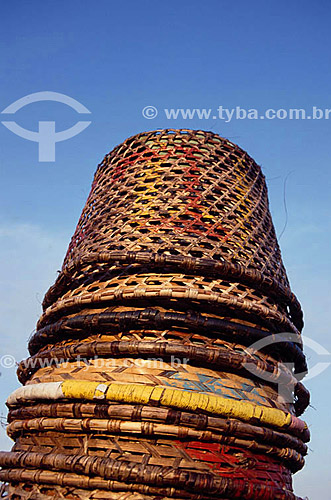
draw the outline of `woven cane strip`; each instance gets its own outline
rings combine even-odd
[[[144,268],[131,264],[123,269],[115,276],[111,273],[106,273],[98,279],[93,275],[84,283],[80,284],[76,283],[63,295],[58,299],[62,301],[73,297],[77,297],[91,292],[104,291],[108,289],[116,290],[121,287],[124,288],[135,286],[136,287],[145,287],[147,292],[150,287],[159,288],[161,292],[165,289],[175,289],[179,292],[181,288],[183,294],[187,289],[194,290],[205,291],[208,293],[217,293],[226,296],[232,296],[237,297],[242,301],[253,301],[260,307],[270,308],[273,311],[282,314],[287,314],[286,304],[280,303],[254,289],[248,287],[239,283],[195,275],[191,273],[181,274],[168,271],[152,272],[148,267]],[[56,303],[53,303],[51,307],[55,309]]]
[[[19,363],[18,372],[19,380],[24,384],[35,371],[46,365],[43,361],[54,359],[71,361],[77,358],[89,359],[94,357],[149,356],[161,357],[165,359],[177,356],[181,361],[184,357],[187,363],[196,362],[200,364],[222,368],[228,368],[235,372],[245,370],[246,364],[254,364],[258,370],[270,373],[270,381],[277,383],[281,378],[285,382],[295,384],[296,380],[288,369],[270,356],[250,350],[243,345],[220,341],[217,347],[205,347],[197,345],[189,345],[167,342],[135,341],[101,341],[96,337],[87,341],[81,340],[63,345],[48,346],[33,356]]]
[[[54,473],[50,471],[38,471],[37,477],[40,477],[46,484],[42,484],[39,479],[37,485],[32,482],[36,480],[36,473],[33,471],[18,469],[12,469],[4,471],[4,477],[14,478],[21,477],[26,483],[16,483],[14,490],[9,487],[9,494],[3,497],[7,500],[32,500],[67,499],[68,497],[73,500],[154,500],[175,498],[197,500],[209,500],[210,497],[172,488],[158,488],[145,485],[129,485],[123,482],[90,478],[84,478],[78,475],[69,473]],[[97,489],[93,489],[96,483],[105,490]],[[81,485],[87,487],[90,485],[91,489],[82,489]],[[63,486],[57,486],[61,480]]]
[[[83,472],[90,476],[100,476],[106,479],[118,480],[131,483],[146,484],[156,486],[171,486],[186,490],[222,498],[226,497],[246,499],[269,499],[278,497],[286,499],[295,499],[293,493],[284,491],[279,488],[271,488],[256,481],[250,482],[243,480],[220,477],[215,474],[189,471],[168,467],[146,465],[142,468],[135,464],[126,463],[107,458],[94,457],[83,455],[50,454],[27,452],[0,452],[0,465],[4,468],[10,468],[15,467],[48,469],[81,474]]]
[[[9,495],[2,497],[8,500],[45,500],[51,498],[69,498],[76,500],[151,500],[174,498],[197,500],[209,500],[211,497],[208,493],[207,496],[169,487],[160,488],[141,484],[132,484],[111,480],[105,480],[100,478],[88,477],[66,472],[57,472],[42,470],[35,471],[26,469],[8,469],[0,471],[0,479],[16,484],[12,492],[9,486]],[[304,500],[292,494],[292,490],[276,489],[272,489],[269,485],[264,497],[259,497],[263,500]],[[24,484],[17,483],[17,481],[24,481]],[[241,497],[241,500],[247,499],[247,497]]]
[[[15,421],[9,424],[7,428],[7,433],[13,440],[24,432],[47,431],[45,432],[59,431],[65,433],[79,433],[83,432],[94,433],[107,433],[107,436],[111,438],[117,434],[127,433],[137,435],[156,437],[164,436],[168,438],[216,443],[252,450],[257,453],[269,455],[283,462],[293,472],[300,470],[304,465],[304,460],[302,455],[293,449],[260,444],[256,442],[215,433],[208,431],[199,431],[186,427],[173,425],[141,422],[132,422],[116,420],[84,419],[66,419],[62,418],[54,419],[49,419],[42,417],[41,418],[19,421]]]
[[[251,158],[238,147],[211,133],[191,132],[187,133],[163,131],[141,134],[129,139],[104,158],[96,173],[92,189],[71,243],[64,266],[76,256],[97,250],[122,250],[121,246],[130,251],[144,250],[153,244],[154,250],[167,252],[172,248],[179,254],[196,256],[197,252],[215,259],[223,258],[232,262],[238,262],[268,272],[289,287],[282,263],[269,212],[265,184],[259,168]]]
[[[172,308],[165,308],[158,304],[154,304],[152,309],[145,303],[133,306],[119,305],[110,307],[97,305],[96,307],[86,307],[75,313],[61,318],[38,330],[33,334],[29,342],[29,350],[31,354],[35,354],[46,344],[56,343],[76,338],[84,339],[91,333],[115,335],[119,338],[124,335],[130,335],[130,331],[134,331],[136,336],[144,340],[147,329],[151,332],[150,338],[159,339],[164,336],[167,330],[174,330],[179,339],[184,338],[197,338],[197,334],[206,339],[203,343],[214,344],[218,339],[235,340],[247,345],[272,335],[274,330],[257,328],[255,324],[238,318],[230,318],[226,315],[204,314],[187,307],[189,305],[183,302],[182,307],[183,311],[179,311]],[[301,346],[302,342],[301,337],[297,335],[296,340],[297,347],[290,346],[294,342],[287,342],[282,338],[282,343],[285,347],[284,357],[289,350],[292,355],[292,359],[298,359],[302,365],[305,361]],[[271,342],[276,349],[277,351],[277,342]],[[282,334],[277,334],[278,339],[282,337]],[[155,332],[153,336],[151,329]]]
[[[253,300],[248,300],[239,296],[211,291],[190,288],[183,286],[173,285],[169,283],[169,286],[164,288],[157,286],[136,283],[135,285],[127,286],[118,285],[113,288],[100,290],[95,292],[86,292],[76,296],[60,299],[45,311],[39,320],[37,326],[38,329],[49,324],[52,319],[68,313],[71,310],[76,311],[87,306],[91,307],[101,304],[108,303],[108,304],[126,301],[136,301],[147,300],[151,302],[154,300],[168,300],[185,301],[191,304],[191,308],[197,308],[213,306],[215,312],[220,309],[227,309],[229,313],[236,310],[244,314],[248,317],[259,318],[269,323],[272,321],[279,332],[284,331],[293,332],[299,335],[299,332],[290,320],[283,314]]]
[[[32,419],[43,417],[54,418],[70,418],[89,419],[93,418],[111,420],[119,419],[124,421],[164,423],[174,425],[180,425],[198,430],[205,431],[252,440],[263,443],[274,444],[281,447],[288,447],[294,449],[303,455],[307,455],[307,445],[302,441],[309,442],[309,429],[297,434],[299,438],[285,432],[279,432],[263,426],[248,424],[232,418],[223,419],[202,414],[189,413],[177,410],[155,407],[132,405],[120,405],[109,402],[107,404],[101,403],[62,403],[40,404],[30,406],[26,404],[9,412],[8,421]]]
[[[283,360],[294,362],[299,373],[307,371],[307,365],[300,346],[302,341],[298,335],[296,344],[288,341],[279,334],[275,337],[270,332],[252,327],[241,323],[199,313],[193,311],[182,313],[171,310],[165,310],[161,308],[122,308],[96,310],[93,315],[89,309],[71,317],[66,317],[39,330],[30,338],[29,349],[31,354],[36,354],[43,345],[60,341],[64,338],[73,337],[79,337],[82,341],[89,334],[95,332],[105,332],[112,335],[117,335],[116,340],[121,340],[125,334],[130,339],[130,329],[132,338],[137,339],[165,340],[170,341],[176,336],[180,342],[216,345],[220,338],[235,339],[246,345],[268,337],[273,341],[270,346],[276,352],[281,348]],[[163,329],[170,328],[171,336]],[[154,327],[154,332],[145,328]],[[142,331],[137,330],[139,325]],[[172,327],[178,327],[175,331]]]
[[[105,458],[119,462],[141,464],[141,466],[150,465],[162,467],[170,467],[182,470],[203,473],[212,473],[216,476],[227,477],[234,474],[234,478],[249,480],[256,483],[257,477],[276,486],[284,481],[290,488],[290,472],[277,459],[248,450],[244,450],[233,445],[226,445],[197,441],[168,439],[162,436],[150,438],[138,435],[91,433],[75,433],[65,432],[65,441],[63,433],[52,431],[47,434],[37,432],[23,433],[18,439],[12,451],[16,453],[22,452],[44,454],[56,456],[58,453],[73,456],[83,454],[88,456]]]
[[[69,290],[86,283],[94,281],[100,281],[101,276],[114,275],[122,273],[124,264],[138,264],[148,266],[148,270],[166,269],[170,273],[178,274],[178,270],[182,269],[187,272],[204,276],[213,276],[218,279],[227,279],[231,281],[240,283],[248,287],[257,289],[263,294],[274,298],[278,301],[283,302],[289,306],[293,320],[299,330],[303,327],[301,306],[291,290],[285,288],[272,277],[266,277],[255,269],[248,269],[238,264],[232,264],[228,262],[216,262],[209,259],[149,253],[102,252],[88,254],[70,263],[59,275],[55,283],[46,293],[43,303],[43,309],[46,309]]]
[[[208,500],[210,497],[173,488],[161,488],[140,484],[128,484],[124,482],[84,476],[76,474],[64,472],[57,472],[42,470],[35,471],[26,469],[9,469],[0,471],[0,478],[14,483],[14,487],[7,486],[8,494],[1,496],[7,500],[47,500],[52,499],[93,500],[159,500],[157,499],[167,500],[173,498],[196,500]],[[24,483],[19,483],[16,481],[24,481]],[[296,496],[295,500],[300,500]]]

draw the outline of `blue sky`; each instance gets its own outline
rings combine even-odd
[[[255,108],[262,112],[269,108],[331,108],[330,87],[330,3],[326,1],[256,1],[190,0],[161,2],[145,1],[63,1],[35,0],[31,2],[14,1],[1,3],[0,62],[1,87],[0,110],[25,95],[42,91],[60,92],[76,99],[91,111],[92,124],[80,135],[56,145],[56,162],[38,163],[38,144],[19,138],[0,124],[1,197],[0,202],[0,253],[2,265],[0,298],[2,351],[19,359],[26,355],[27,338],[33,330],[41,310],[40,302],[46,290],[54,281],[88,193],[96,165],[109,150],[130,135],[155,128],[188,128],[212,130],[240,145],[261,165],[267,178],[272,212],[277,233],[281,233],[285,223],[284,184],[286,178],[287,225],[280,242],[292,288],[303,304],[306,323],[304,333],[331,351],[327,314],[330,308],[328,279],[330,230],[330,120],[232,120],[166,119],[163,109],[176,108]],[[329,466],[330,454],[329,413],[330,369],[306,383],[312,394],[312,406],[305,415],[312,432],[311,450],[305,469],[295,476],[296,493],[313,500],[330,498]],[[61,104],[47,102],[27,106],[11,118],[24,127],[36,131],[40,120],[54,120],[59,131],[75,124],[78,118],[73,110]],[[2,401],[17,385],[14,369],[2,369],[0,380]],[[160,113],[150,121],[142,116],[144,106],[155,106]],[[1,447],[9,447],[2,430]],[[312,365],[316,362],[314,354],[307,351]]]

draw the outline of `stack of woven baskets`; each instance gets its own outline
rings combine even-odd
[[[9,435],[16,441],[11,452],[0,452],[0,479],[8,484],[6,496],[13,499],[180,499],[297,499],[293,492],[291,474],[303,467],[309,433],[306,424],[298,418],[309,403],[309,394],[293,373],[307,370],[299,335],[303,325],[301,307],[289,287],[269,211],[265,181],[259,166],[239,147],[211,132],[180,130],[161,130],[134,135],[107,155],[97,169],[90,194],[69,247],[60,276],[44,297],[44,311],[29,344],[31,357],[20,364],[17,374],[23,386],[9,397]],[[298,342],[277,339],[282,331],[298,335]],[[250,344],[266,338],[268,349],[252,349]],[[293,399],[278,390],[280,379]]]

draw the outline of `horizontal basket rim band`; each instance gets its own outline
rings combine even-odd
[[[5,483],[20,482],[36,484],[41,487],[47,485],[66,487],[75,488],[88,492],[98,490],[102,490],[116,492],[120,494],[124,492],[143,494],[143,498],[154,500],[156,495],[160,496],[164,500],[172,500],[173,498],[181,500],[210,500],[211,496],[209,493],[205,494],[198,493],[196,494],[178,488],[162,486],[164,487],[151,486],[143,484],[133,483],[128,484],[128,482],[105,479],[101,477],[82,476],[76,473],[51,471],[51,470],[15,468],[9,468],[0,470],[0,480]],[[276,487],[277,500],[305,500],[297,496],[292,491],[277,489]],[[260,500],[269,500],[274,497],[269,496],[274,494],[273,486],[269,486],[265,496],[260,497]],[[255,500],[254,496],[248,497],[246,495],[244,500]],[[217,498],[224,498],[224,500],[230,500],[230,498],[220,497]],[[163,496],[168,494],[169,496]]]
[[[286,316],[263,305],[259,305],[250,300],[244,299],[239,299],[229,294],[221,294],[214,292],[203,292],[198,289],[181,288],[177,290],[175,287],[171,288],[162,288],[155,286],[150,286],[143,285],[139,286],[132,286],[120,287],[115,291],[108,289],[96,292],[90,292],[64,299],[60,299],[46,310],[40,318],[37,324],[37,330],[50,323],[52,317],[63,313],[74,308],[109,302],[116,302],[124,300],[142,300],[155,298],[159,300],[170,299],[199,301],[201,303],[207,302],[214,305],[215,304],[232,309],[236,309],[247,314],[258,316],[269,322],[273,322],[287,331],[300,335],[299,331],[293,323]]]
[[[38,418],[23,420],[16,420],[8,424],[7,429],[8,436],[14,440],[16,435],[20,435],[23,431],[32,432],[37,432],[41,431],[52,432],[107,432],[111,434],[128,433],[142,434],[144,436],[161,436],[165,438],[172,437],[179,439],[186,439],[212,442],[256,451],[257,453],[268,454],[283,462],[288,464],[291,471],[296,472],[304,467],[304,459],[302,454],[291,448],[287,447],[272,446],[247,439],[238,438],[224,434],[217,434],[210,431],[201,431],[178,425],[162,423],[148,422],[137,422],[118,420],[93,419],[89,418],[83,419],[49,418],[43,417]]]
[[[230,495],[241,492],[241,498],[250,499],[264,499],[268,493],[280,494],[279,499],[286,500],[298,499],[293,493],[279,488],[275,488],[257,483],[251,483],[245,480],[231,479],[205,472],[185,471],[177,468],[166,466],[143,465],[136,463],[119,461],[114,459],[82,455],[49,454],[32,452],[0,452],[0,464],[2,468],[20,467],[48,469],[75,472],[82,475],[95,476],[100,476],[106,479],[116,479],[158,486],[166,486],[179,487],[189,491],[195,491],[203,493],[208,493],[211,497],[223,495]]]
[[[77,330],[83,330],[89,334],[96,329],[108,327],[124,328],[130,327],[155,327],[158,331],[162,328],[177,327],[191,328],[194,332],[197,329],[220,335],[230,335],[232,341],[233,335],[238,335],[242,341],[244,337],[254,341],[273,336],[272,332],[229,321],[199,313],[187,313],[162,311],[152,308],[137,309],[86,314],[78,314],[72,317],[64,317],[36,331],[29,340],[29,354],[36,354],[42,346],[56,339],[60,335],[68,335],[68,331],[73,334]],[[301,338],[298,334],[298,344],[280,337],[282,333],[277,333],[276,344],[278,338],[283,348],[285,359],[294,362],[298,369],[299,373],[307,371],[307,364],[302,349]]]
[[[303,328],[302,311],[299,301],[291,290],[286,288],[274,278],[265,275],[257,269],[247,268],[239,264],[235,264],[228,262],[216,262],[210,259],[187,256],[176,256],[153,253],[142,252],[122,251],[114,251],[110,252],[91,252],[82,257],[78,257],[70,262],[66,266],[60,273],[54,285],[46,292],[42,307],[45,309],[61,295],[61,286],[65,286],[65,281],[73,272],[78,271],[83,267],[95,263],[102,264],[106,264],[119,262],[124,263],[133,263],[159,265],[172,266],[191,271],[204,271],[210,273],[216,273],[216,276],[224,278],[244,278],[243,284],[252,285],[258,285],[262,291],[265,289],[271,292],[273,296],[280,298],[288,304],[295,319],[294,322],[299,330]]]
[[[209,414],[215,415],[230,416],[247,422],[252,421],[282,429],[295,429],[299,431],[307,428],[307,424],[295,416],[278,409],[255,405],[249,402],[230,400],[217,395],[195,393],[179,389],[167,388],[160,386],[150,386],[131,383],[105,383],[71,380],[69,381],[41,383],[21,387],[12,393],[7,400],[7,405],[12,406],[25,400],[48,399],[52,400],[63,399],[106,400],[142,404],[148,403],[184,409],[205,411]]]
[[[144,499],[154,500],[156,495],[162,495],[162,500],[172,500],[177,497],[180,500],[210,500],[210,495],[205,495],[190,493],[186,491],[171,487],[159,487],[149,486],[142,484],[136,484],[105,479],[100,477],[83,476],[75,473],[67,472],[61,472],[46,470],[38,470],[11,468],[0,470],[0,481],[11,483],[12,482],[22,482],[30,484],[35,484],[42,487],[46,485],[50,485],[57,486],[75,488],[86,491],[86,493],[96,490],[102,490],[116,492],[121,495],[124,492],[129,492],[133,494],[138,494],[142,493]],[[300,498],[294,497],[288,500],[303,500]],[[139,496],[137,500],[143,500]],[[170,496],[164,497],[165,493]],[[9,497],[4,497],[5,500]]]
[[[52,359],[74,362],[78,356],[88,359],[99,357],[120,357],[127,356],[132,357],[146,355],[161,356],[167,358],[172,356],[189,357],[184,359],[198,363],[205,363],[216,368],[228,369],[232,372],[247,373],[246,364],[252,363],[258,372],[268,373],[268,384],[276,384],[281,383],[285,385],[290,384],[294,389],[294,395],[298,398],[294,403],[297,415],[306,409],[310,401],[309,392],[302,383],[298,381],[287,367],[280,362],[269,360],[258,359],[250,353],[230,352],[227,348],[220,346],[209,348],[201,346],[188,346],[180,343],[137,341],[97,341],[54,347],[39,353],[20,362],[17,371],[19,381],[24,384],[35,372],[44,367],[46,359],[50,364]],[[250,378],[259,378],[257,372],[255,376],[251,373]]]
[[[122,404],[107,402],[106,403],[90,402],[86,403],[82,402],[55,402],[47,404],[43,403],[28,405],[10,410],[8,417],[8,423],[18,419],[23,419],[44,417],[49,418],[77,418],[122,419],[133,421],[159,422],[182,425],[199,430],[209,430],[245,437],[250,436],[261,442],[266,441],[295,449],[303,455],[307,454],[308,447],[305,443],[309,441],[310,437],[308,428],[298,436],[258,425],[244,422],[230,417],[215,417],[200,413],[199,414],[166,408],[144,405]]]

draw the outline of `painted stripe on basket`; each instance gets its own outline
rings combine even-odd
[[[213,415],[219,415],[237,418],[244,421],[259,421],[264,424],[280,428],[287,428],[299,431],[304,431],[308,427],[304,421],[290,414],[278,409],[255,405],[249,402],[233,400],[210,394],[203,394],[165,387],[134,384],[106,383],[70,380],[70,381],[35,384],[19,388],[11,394],[7,401],[9,406],[28,400],[45,399],[59,399],[64,398],[71,399],[100,400],[104,399],[119,402],[138,404],[151,404],[165,406],[194,411],[201,410]]]

